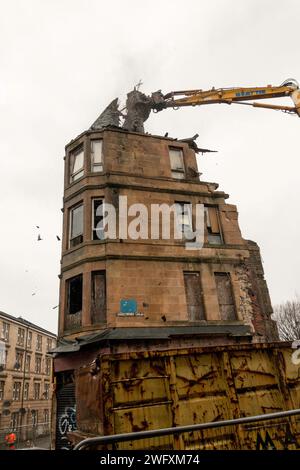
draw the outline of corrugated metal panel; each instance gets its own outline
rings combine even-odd
[[[56,437],[55,450],[69,450],[71,447],[67,435],[67,433],[71,431],[76,430],[76,414],[75,391],[75,384],[71,383],[63,386],[56,394],[57,408],[56,433]]]

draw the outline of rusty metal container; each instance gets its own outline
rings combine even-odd
[[[294,364],[292,358],[293,350],[290,343],[252,344],[214,347],[177,349],[161,351],[145,351],[113,354],[107,350],[100,352],[95,363],[77,369],[74,376],[75,386],[77,431],[71,433],[72,441],[78,441],[87,437],[132,432],[232,419],[300,408],[300,366]],[[116,444],[115,449],[256,449],[260,440],[263,444],[269,440],[278,449],[289,447],[293,449],[300,446],[300,418],[296,416],[291,418],[274,421],[229,427],[192,433],[155,438]]]

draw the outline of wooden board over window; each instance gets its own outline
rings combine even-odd
[[[210,222],[211,232],[215,234],[216,233],[220,233],[218,218],[217,213],[217,209],[214,207],[208,207],[209,216]]]
[[[92,287],[91,296],[92,294],[91,303],[91,318],[92,324],[102,323],[106,322],[106,290],[105,271],[101,271],[97,272],[92,272]]]
[[[233,321],[237,319],[236,312],[233,295],[230,274],[228,273],[215,273],[215,279],[219,304],[221,320],[228,321]]]
[[[188,309],[189,320],[194,321],[205,320],[205,316],[203,300],[202,293],[201,281],[199,272],[184,272],[184,279],[186,295],[187,311]]]

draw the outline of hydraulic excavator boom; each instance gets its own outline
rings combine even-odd
[[[293,79],[287,79],[279,86],[268,85],[264,87],[238,88],[222,88],[206,90],[197,89],[193,90],[173,91],[164,95],[160,90],[153,93],[149,96],[143,93],[136,88],[127,94],[126,106],[121,110],[118,109],[118,99],[116,99],[105,109],[92,126],[92,129],[99,129],[109,124],[120,127],[120,117],[124,118],[123,128],[135,132],[144,132],[144,123],[149,117],[151,110],[157,112],[170,107],[175,109],[180,107],[189,106],[196,106],[212,104],[239,104],[276,110],[300,116],[300,91],[298,82]],[[293,101],[295,106],[290,106],[276,105],[271,103],[259,102],[252,100],[263,100],[289,96]],[[125,114],[122,113],[126,110]]]
[[[300,94],[299,85],[295,79],[288,79],[279,86],[274,86],[268,85],[264,87],[238,88],[221,88],[217,89],[213,88],[206,91],[200,89],[192,90],[187,90],[170,92],[164,95],[160,91],[152,93],[152,109],[157,112],[169,107],[176,108],[186,106],[195,106],[220,103],[230,104],[235,103],[283,111],[289,113],[296,113],[300,118]],[[285,97],[290,96],[294,102],[294,106],[285,106],[253,102],[253,99],[259,100],[273,98]]]

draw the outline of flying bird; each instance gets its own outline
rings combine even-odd
[[[41,241],[44,239],[42,239],[40,234],[38,234],[38,238],[37,241]]]
[[[56,236],[57,240],[60,241],[61,240],[59,236],[57,234]]]
[[[57,304],[56,306],[52,307],[53,310],[59,307],[58,306]]]

